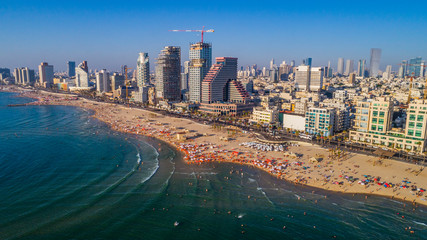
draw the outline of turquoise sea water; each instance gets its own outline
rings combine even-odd
[[[198,166],[189,166],[183,163],[178,153],[169,146],[154,139],[121,134],[112,131],[104,124],[90,117],[90,112],[79,108],[59,106],[6,107],[7,104],[28,102],[32,100],[18,97],[12,93],[0,93],[0,239],[334,239],[427,239],[427,208],[415,208],[411,205],[385,198],[334,194],[277,180],[260,170],[229,164],[214,164]],[[412,235],[405,227],[410,227],[416,232]]]

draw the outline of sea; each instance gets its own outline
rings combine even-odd
[[[245,166],[230,164],[187,165],[183,162],[181,154],[171,146],[153,138],[120,133],[113,131],[105,124],[91,117],[93,113],[84,109],[68,106],[33,106],[7,107],[8,104],[26,103],[34,100],[20,97],[15,93],[2,93],[0,95],[0,239],[205,239],[411,239],[427,239],[427,207],[415,207],[411,204],[382,197],[334,193],[281,181],[260,170]]]

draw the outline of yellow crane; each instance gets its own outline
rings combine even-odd
[[[125,79],[126,91],[126,95],[125,100],[128,104],[128,108],[129,106],[128,91],[128,86],[130,86],[130,84],[128,80],[128,70],[132,69],[130,67],[129,69],[126,65],[124,69],[125,71]]]

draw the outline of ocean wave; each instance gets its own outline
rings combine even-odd
[[[267,200],[270,204],[274,206],[274,204],[266,194],[263,190],[263,188],[259,187],[257,187],[257,190],[261,192],[262,194]]]
[[[419,225],[421,225],[427,227],[427,224],[421,222],[413,221],[415,223]]]

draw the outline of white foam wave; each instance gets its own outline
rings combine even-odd
[[[149,146],[154,150],[156,155],[155,160],[156,161],[153,170],[150,175],[145,178],[142,179],[141,184],[146,182],[147,181],[156,173],[159,168],[159,160],[158,158],[160,154],[159,153],[155,147],[149,144],[146,144]],[[138,164],[136,167],[137,167],[140,165]],[[138,155],[139,157],[139,152]]]
[[[268,197],[261,187],[257,187],[257,190],[261,192],[263,196],[267,199],[270,204],[274,205],[274,204]]]
[[[252,183],[255,182],[256,182],[256,180],[251,178],[248,178],[248,181]]]
[[[421,222],[413,221],[415,223],[419,225],[426,226],[427,228],[427,224]]]

